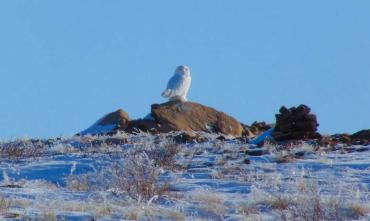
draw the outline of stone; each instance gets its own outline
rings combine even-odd
[[[182,132],[178,134],[174,136],[173,137],[173,141],[180,144],[188,143],[192,143],[196,142],[198,143],[207,142],[208,140],[204,137],[203,137],[198,134],[193,134],[186,132]]]
[[[302,139],[321,139],[321,134],[317,133],[317,129],[318,125],[316,115],[310,113],[312,109],[307,106],[302,104],[297,107],[292,107],[288,109],[284,106],[280,107],[279,114],[276,114],[276,123],[273,134],[272,134],[275,141],[301,140]]]
[[[116,125],[121,129],[119,130],[124,130],[128,125],[130,121],[129,115],[124,111],[122,109],[118,109],[117,111],[110,113],[103,117],[99,122],[100,125],[112,125],[112,124]]]
[[[159,125],[156,121],[147,119],[139,119],[137,120],[132,120],[124,131],[128,133],[133,133],[146,132],[150,133],[155,134],[161,131],[161,125]]]
[[[105,143],[108,145],[120,145],[128,143],[128,142],[127,138],[108,138],[104,140],[104,144]]]
[[[249,126],[248,125],[242,124],[243,128],[243,137],[247,137],[249,139],[254,138],[258,136],[268,130],[272,128],[273,126],[264,122],[258,122],[256,121]]]
[[[88,135],[88,134],[92,135],[113,134],[117,132],[119,130],[125,130],[128,126],[130,122],[130,119],[127,113],[121,109],[118,109],[118,110],[108,114],[103,117],[90,127],[87,129],[77,134],[78,135]]]
[[[362,130],[355,133],[351,135],[352,142],[355,144],[359,144],[366,145],[370,143],[370,129],[366,129],[368,130]]]
[[[247,149],[245,153],[250,156],[259,156],[263,155],[268,154],[268,150],[263,148],[257,148],[255,149]]]
[[[337,142],[338,143],[351,144],[352,142],[352,140],[351,135],[344,133],[342,134],[335,134],[330,136],[330,137],[332,140]]]
[[[152,115],[155,120],[160,126],[159,132],[183,131],[190,132],[197,132],[218,133],[238,137],[242,135],[243,131],[242,125],[234,118],[224,113],[198,103],[192,102],[185,102],[171,101],[163,104],[156,104],[152,105],[151,112]]]

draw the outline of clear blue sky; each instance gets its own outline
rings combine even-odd
[[[274,122],[274,115],[281,105],[291,106],[303,103],[309,105],[318,116],[321,133],[353,132],[370,126],[370,0],[345,1],[339,0],[296,1],[196,0],[176,1],[172,0],[98,1],[88,0],[72,1],[2,0],[0,7],[0,139],[28,136],[35,137],[64,136],[71,135],[89,126],[106,113],[123,107],[133,118],[146,116],[152,103],[164,102],[160,95],[177,65],[186,63],[191,68],[193,81],[189,94],[190,100],[211,106],[230,114],[248,125],[256,120]]]

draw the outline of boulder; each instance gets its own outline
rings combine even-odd
[[[198,103],[192,102],[181,102],[172,101],[165,103],[152,105],[151,110],[151,114],[155,120],[159,125],[159,132],[167,132],[176,131],[195,132],[220,133],[238,137],[242,135],[243,131],[242,125],[232,117],[224,113]]]
[[[150,133],[155,134],[159,132],[162,132],[161,125],[156,122],[155,120],[147,119],[139,119],[135,120],[132,120],[124,131],[128,133],[137,133],[141,131]]]
[[[311,109],[307,106],[302,104],[297,107],[286,108],[285,106],[282,106],[279,111],[279,114],[276,114],[276,123],[273,134],[273,138],[277,141],[295,140],[308,139],[321,139],[321,134],[317,133],[317,129],[318,125],[316,115],[310,113]]]
[[[80,132],[78,135],[98,135],[114,133],[118,131],[119,130],[126,130],[128,126],[130,123],[130,119],[127,113],[121,109],[117,109],[119,110],[113,112],[106,115],[100,119],[94,124],[92,126],[85,130]]]
[[[207,142],[208,140],[207,138],[203,137],[198,134],[194,134],[186,132],[182,132],[174,136],[169,136],[172,137],[173,141],[176,143],[182,144],[187,143],[193,143],[195,142],[200,143]]]
[[[355,144],[364,144],[362,145],[369,144],[370,142],[370,129],[366,129],[368,130],[362,130],[355,133],[351,135],[352,142]]]
[[[350,135],[345,133],[341,134],[335,134],[330,136],[330,137],[334,142],[339,143],[350,144],[352,143],[352,139]]]
[[[249,138],[254,138],[260,135],[266,131],[272,128],[273,126],[264,122],[258,122],[256,121],[249,126],[248,125],[242,124],[243,128],[243,136]]]
[[[79,135],[85,135],[90,134],[92,135],[113,134],[120,130],[128,133],[148,132],[153,134],[160,133],[167,133],[175,131],[180,131],[190,133],[197,132],[218,133],[238,137],[242,136],[244,130],[242,125],[232,117],[224,113],[198,103],[190,102],[171,101],[163,104],[153,104],[151,107],[151,112],[146,118],[142,119],[130,120],[130,119],[127,113],[120,109],[106,115],[89,128],[79,133]],[[263,123],[254,123],[250,128],[253,134],[257,133],[267,126]],[[193,136],[190,138],[184,135],[177,138],[179,141],[185,140],[187,141],[192,140],[201,141],[201,139]]]

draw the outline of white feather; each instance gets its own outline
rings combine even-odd
[[[190,69],[186,66],[180,66],[178,67],[177,67],[174,74],[170,79],[167,85],[167,86],[166,90],[162,93],[162,97],[169,98],[170,101],[187,101],[187,96],[191,83]]]

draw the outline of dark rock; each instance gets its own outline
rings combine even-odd
[[[369,151],[369,147],[363,146],[364,147],[360,147],[355,150],[358,152],[362,152]]]
[[[297,116],[305,116],[309,114],[311,110],[309,107],[303,104],[299,105],[296,109],[293,110],[295,111],[292,111],[293,114]]]
[[[228,140],[225,136],[221,135],[219,136],[215,139],[222,141],[227,141]]]
[[[183,132],[179,134],[174,136],[173,139],[173,141],[180,144],[187,143],[193,143],[195,142],[200,143],[209,141],[207,139],[207,138],[201,136],[197,134],[194,135],[186,132]]]
[[[357,144],[359,144],[366,145],[370,143],[370,129],[366,129],[368,130],[362,130],[355,133],[351,135],[352,143]]]
[[[315,115],[310,113],[311,109],[307,106],[302,104],[297,107],[292,107],[288,109],[286,107],[282,106],[279,111],[280,113],[276,115],[276,123],[275,128],[273,134],[273,138],[277,141],[299,140],[304,139],[321,139],[321,135],[317,131],[317,127],[320,125],[317,123],[317,119]]]
[[[104,144],[104,141],[100,140],[92,140],[91,143],[92,146],[100,146]]]
[[[369,151],[370,148],[366,146],[363,146],[353,145],[351,146],[347,146],[343,148],[345,151],[350,153],[353,152],[362,152]]]
[[[238,141],[240,142],[245,144],[248,143],[249,143],[250,139],[246,136],[241,136],[243,137],[238,137],[234,139]]]
[[[189,133],[183,132],[173,137],[173,141],[177,143],[191,143],[195,141],[196,141],[196,140],[195,136],[190,135]]]
[[[294,153],[294,155],[295,157],[300,158],[305,156],[306,152],[305,150],[301,150]]]
[[[132,120],[129,124],[125,130],[125,132],[132,133],[138,133],[142,131],[144,132],[148,132],[153,134],[161,131],[161,125],[157,123],[157,122],[153,120],[144,119],[140,119],[138,120]]]
[[[109,145],[120,145],[125,144],[129,141],[125,138],[108,138],[104,140],[105,143]]]
[[[333,151],[338,149],[338,145],[345,147],[344,146],[352,145],[352,140],[351,135],[344,133],[342,134],[335,134],[328,136],[324,136],[320,141],[320,146],[326,147],[330,147]]]
[[[291,112],[284,106],[282,106],[279,110],[280,114],[285,115],[289,114]]]
[[[266,154],[268,154],[268,151],[266,149],[262,148],[257,148],[255,149],[250,149],[246,150],[246,154],[252,156],[260,156]]]

